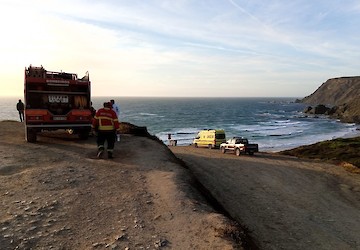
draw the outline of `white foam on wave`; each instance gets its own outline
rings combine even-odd
[[[160,117],[165,117],[163,116],[158,114],[152,113],[147,113],[143,112],[138,114],[141,116],[150,116],[155,117],[153,116]]]
[[[250,134],[254,137],[278,136],[282,136],[297,135],[303,133],[306,128],[308,124],[297,121],[292,121],[288,119],[286,120],[275,120],[263,122],[259,122],[258,124],[248,125],[242,125],[232,126],[232,129],[241,133]]]
[[[305,145],[310,145],[321,141],[330,140],[338,138],[342,138],[358,136],[360,135],[360,131],[356,130],[356,126],[350,126],[350,127],[346,124],[343,129],[336,132],[332,131],[325,133],[312,133],[307,135],[304,133],[301,134],[301,136],[297,136],[294,138],[283,138],[280,140],[263,140],[259,142],[260,151],[278,152],[279,151],[294,148]]]
[[[188,145],[192,144],[193,140],[201,129],[188,127],[190,128],[175,128],[170,130],[157,133],[156,136],[166,144],[167,144],[169,140],[168,138],[169,134],[171,135],[171,139],[173,140],[177,140],[177,145],[181,146]]]

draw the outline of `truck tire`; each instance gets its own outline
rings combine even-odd
[[[71,135],[74,134],[74,130],[72,129],[66,129],[66,132]]]
[[[236,156],[240,156],[241,154],[241,152],[239,148],[236,148],[235,151]]]
[[[37,134],[36,130],[28,128],[27,126],[25,129],[25,138],[27,142],[31,143],[35,143],[37,140]]]
[[[226,152],[226,151],[225,147],[221,147],[221,151],[224,155]]]

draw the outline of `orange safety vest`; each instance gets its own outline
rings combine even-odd
[[[119,128],[119,122],[116,114],[112,109],[108,108],[105,107],[98,110],[95,115],[93,120],[92,127],[96,130],[105,131],[109,131],[118,130]]]

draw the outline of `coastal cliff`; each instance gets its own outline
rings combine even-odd
[[[319,87],[315,92],[299,101],[305,103],[312,105],[317,105],[321,107],[325,106],[328,108],[320,108],[320,113],[326,114],[333,118],[337,118],[344,122],[355,123],[360,123],[360,76],[353,77],[347,77],[333,78],[328,80]],[[311,113],[317,113],[316,109],[311,107],[306,110],[306,112]]]

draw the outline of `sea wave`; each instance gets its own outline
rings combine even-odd
[[[236,136],[244,136],[254,143],[258,143],[261,151],[276,151],[313,143],[324,140],[347,136],[353,136],[359,134],[356,124],[345,124],[338,121],[329,119],[325,116],[314,117],[306,116],[300,111],[304,109],[304,104],[292,103],[290,98],[280,99],[276,98],[160,98],[136,98],[96,97],[92,99],[95,109],[101,108],[103,102],[113,99],[120,107],[120,121],[129,122],[139,126],[146,126],[150,133],[158,137],[167,144],[169,133],[172,139],[178,141],[178,145],[189,145],[200,130],[209,128],[216,129],[225,129],[227,139]],[[19,98],[6,98],[0,100],[1,115],[0,120],[19,120],[15,106]]]

